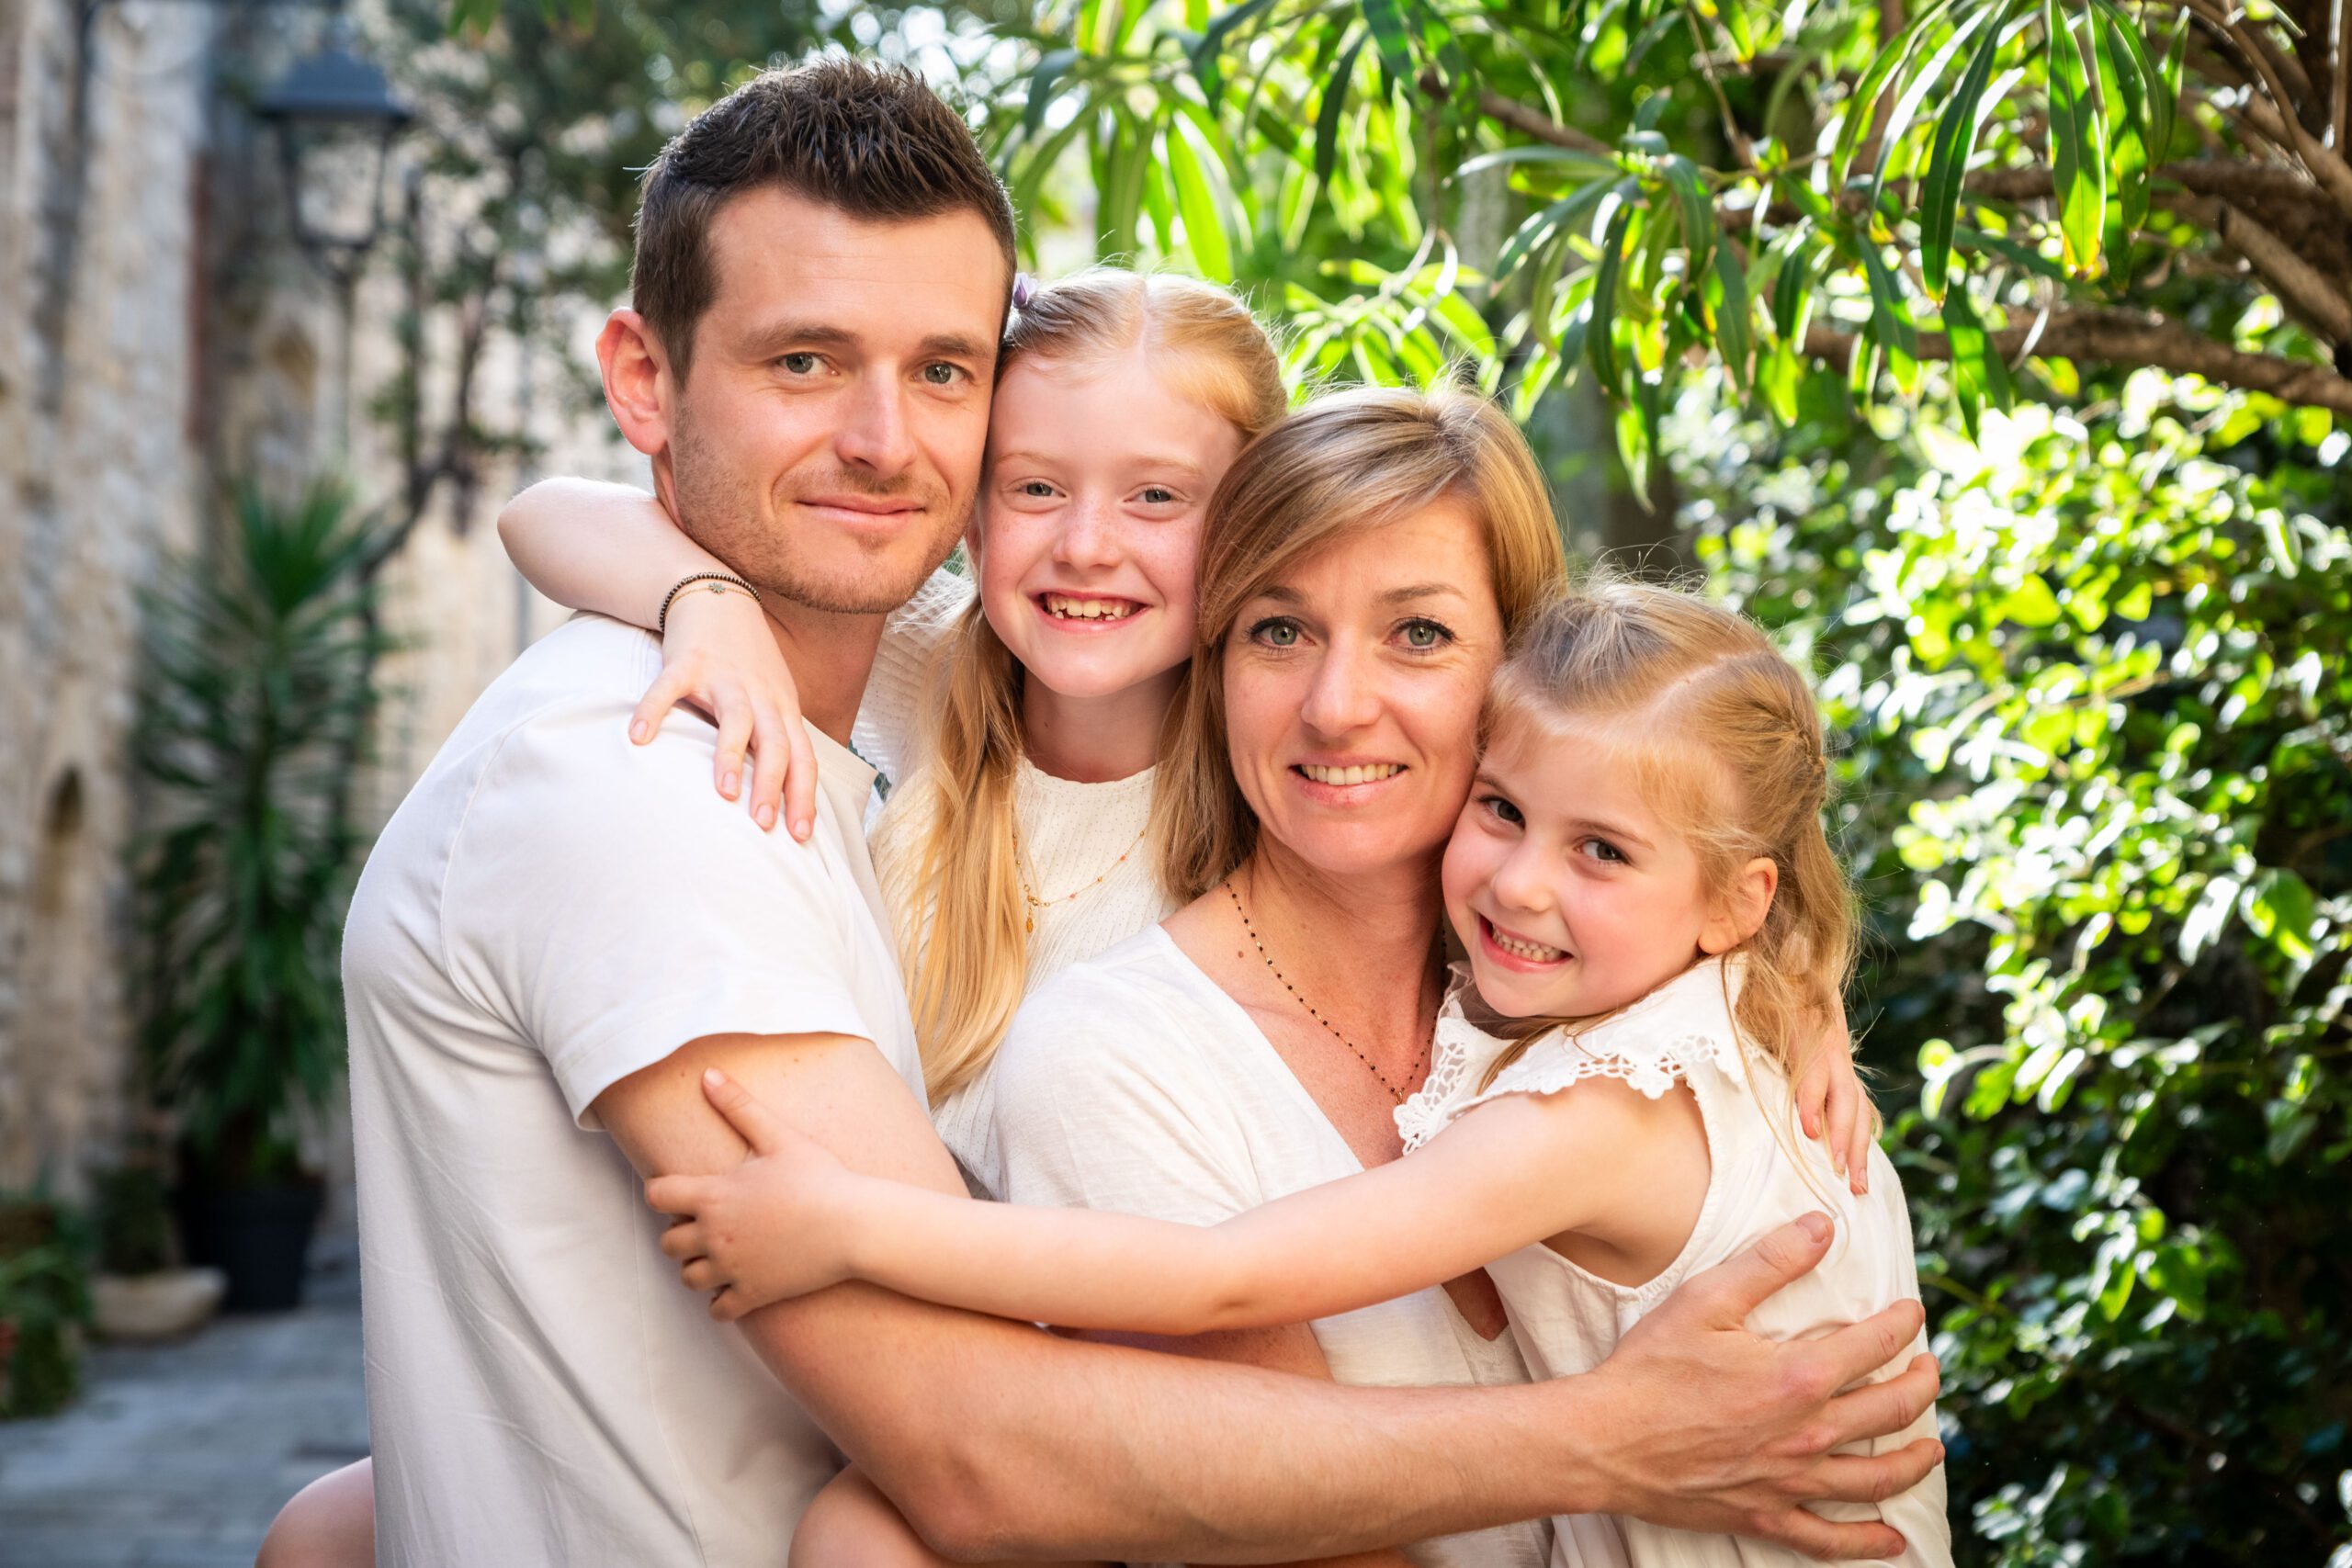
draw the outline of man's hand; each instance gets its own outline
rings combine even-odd
[[[1862,1384],[1916,1339],[1925,1317],[1919,1303],[1907,1301],[1821,1339],[1797,1342],[1767,1341],[1746,1329],[1747,1315],[1765,1299],[1819,1263],[1834,1234],[1826,1218],[1814,1213],[1779,1229],[1740,1256],[1687,1281],[1628,1334],[1591,1380],[1608,1384],[1609,1444],[1595,1456],[1610,1475],[1608,1509],[1678,1529],[1758,1537],[1823,1560],[1890,1558],[1904,1549],[1901,1535],[1881,1522],[1831,1523],[1802,1506],[1824,1499],[1875,1504],[1921,1481],[1943,1457],[1940,1443],[1923,1438],[1894,1452],[1872,1456],[1831,1454],[1840,1444],[1902,1432],[1928,1409],[1939,1388],[1935,1358],[1922,1354],[1889,1381]]]

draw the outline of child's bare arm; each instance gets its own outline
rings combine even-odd
[[[932,1301],[1017,1319],[1170,1336],[1297,1323],[1365,1306],[1450,1280],[1516,1249],[1638,1208],[1663,1159],[1706,1159],[1689,1118],[1606,1079],[1557,1095],[1508,1097],[1477,1108],[1413,1156],[1279,1200],[1208,1227],[1085,1210],[984,1204],[851,1173],[809,1140],[796,1137],[730,1082],[711,1094],[759,1156],[725,1176],[661,1179],[647,1188],[654,1208],[688,1217],[662,1239],[689,1287],[718,1292],[713,1312],[724,1319],[854,1277]]]

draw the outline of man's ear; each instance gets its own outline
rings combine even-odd
[[[613,310],[598,336],[596,347],[607,404],[624,437],[640,452],[659,458],[669,446],[671,420],[677,392],[662,344],[640,315],[632,309]]]
[[[1700,932],[1700,948],[1710,954],[1724,953],[1753,937],[1763,924],[1777,891],[1778,865],[1770,857],[1752,857],[1738,870],[1726,895]]]

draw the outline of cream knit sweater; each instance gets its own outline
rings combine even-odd
[[[1148,820],[1155,769],[1105,784],[1077,783],[1047,775],[1023,759],[1018,762],[1014,790],[1023,876],[1037,899],[1025,990],[1161,919],[1175,907],[1159,884],[1149,846],[1139,842]],[[975,592],[970,580],[944,570],[934,574],[887,624],[853,735],[854,746],[893,784],[888,801],[868,825],[888,842],[920,843],[924,829],[918,793],[895,787],[922,767],[923,721],[938,697],[947,646]],[[969,1171],[995,1168],[992,1075],[985,1072],[934,1112],[943,1137]],[[900,897],[890,865],[876,866],[887,895]]]

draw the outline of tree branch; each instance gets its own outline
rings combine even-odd
[[[1609,144],[1582,130],[1557,123],[1543,113],[1489,89],[1480,89],[1476,107],[1486,116],[1545,143],[1566,149],[1608,155],[1614,151]]]
[[[2005,328],[1987,333],[1993,351],[2012,359],[2031,341],[2032,355],[2131,368],[2144,367],[2200,376],[2217,384],[2272,395],[2285,401],[2352,415],[2352,380],[2327,367],[2270,355],[2240,352],[2168,319],[2120,310],[2088,309],[2052,313],[2036,336],[2031,325]],[[1860,336],[1817,325],[1807,329],[1804,346],[1807,355],[1842,371],[1850,368]],[[1942,333],[1919,333],[1917,356],[1923,361],[1948,361],[1952,357],[1948,338]]]

